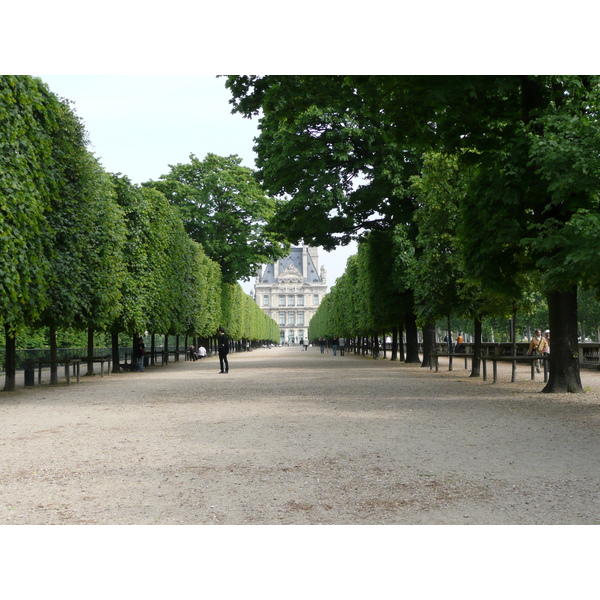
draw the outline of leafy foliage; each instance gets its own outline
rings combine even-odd
[[[267,225],[274,211],[275,202],[266,196],[256,181],[251,170],[241,165],[241,160],[238,156],[221,157],[209,153],[202,162],[191,153],[190,163],[171,166],[170,174],[161,176],[159,181],[148,182],[144,185],[159,190],[180,210],[186,230],[192,239],[200,243],[208,256],[220,264],[224,281],[232,283],[240,279],[247,280],[262,264],[284,255],[288,248],[282,236],[269,233]]]

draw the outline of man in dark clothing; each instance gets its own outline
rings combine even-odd
[[[218,351],[220,363],[220,373],[228,373],[228,361],[227,357],[229,349],[228,346],[228,338],[223,329],[221,328],[219,331],[218,346]]]

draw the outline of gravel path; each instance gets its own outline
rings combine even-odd
[[[600,372],[582,371],[585,395],[541,395],[542,382],[529,380],[529,367],[519,367],[517,383],[510,384],[509,366],[500,365],[498,385],[470,378],[457,360],[451,373],[442,359],[439,373],[412,365],[352,356],[321,355],[318,349],[277,348],[230,355],[230,374],[219,375],[217,357],[105,377],[83,377],[80,384],[43,385],[0,394],[0,524],[599,524],[600,520]]]

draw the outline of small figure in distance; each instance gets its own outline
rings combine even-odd
[[[227,357],[229,349],[228,346],[228,338],[223,328],[220,328],[219,331],[218,346],[218,350],[220,365],[220,374],[227,373],[229,370]]]
[[[541,329],[537,329],[534,336],[531,341],[528,352],[528,356],[536,356],[545,353],[547,348],[549,352],[549,348],[548,341],[542,335]],[[541,361],[537,360],[538,361],[534,361],[536,372],[540,373]]]

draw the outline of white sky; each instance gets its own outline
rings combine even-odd
[[[125,174],[135,183],[139,184],[169,172],[169,165],[188,162],[190,152],[202,159],[208,152],[224,156],[238,154],[244,166],[255,169],[254,139],[258,134],[257,119],[250,120],[231,114],[230,95],[224,84],[225,80],[211,75],[39,75],[56,95],[73,102],[72,106],[84,123],[90,138],[90,149],[99,159],[106,171]],[[319,264],[327,268],[327,281],[330,288],[345,269],[347,258],[356,252],[356,244],[329,253],[319,250]],[[242,283],[245,292],[253,291],[253,281]]]

